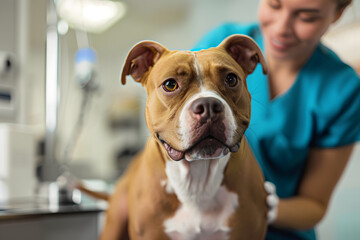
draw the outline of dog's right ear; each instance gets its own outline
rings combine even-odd
[[[161,56],[167,49],[159,43],[151,41],[144,41],[135,45],[129,52],[125,62],[123,68],[121,76],[121,80],[122,84],[126,84],[126,76],[131,75],[136,82],[143,82],[143,77],[158,60]]]

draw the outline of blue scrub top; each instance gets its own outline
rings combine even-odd
[[[245,133],[251,147],[263,171],[266,180],[273,182],[277,187],[277,193],[280,198],[288,198],[295,195],[305,166],[309,148],[328,148],[346,145],[360,140],[360,80],[356,73],[347,65],[340,60],[331,50],[320,44],[316,49],[311,57],[298,74],[297,78],[292,87],[285,93],[273,99],[270,98],[268,81],[267,76],[262,73],[260,63],[255,70],[247,79],[247,85],[252,97],[251,119],[249,128]],[[263,40],[258,24],[243,25],[230,23],[221,26],[206,34],[193,50],[205,49],[219,45],[223,39],[233,34],[243,34],[251,36],[263,50]],[[304,231],[292,231],[276,229],[270,226],[266,239],[272,240],[305,239],[316,239],[314,230]]]

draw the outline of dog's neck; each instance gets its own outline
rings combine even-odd
[[[166,161],[166,174],[168,177],[166,188],[169,193],[175,193],[181,204],[175,215],[164,222],[165,231],[171,239],[210,239],[223,240],[228,239],[228,235],[230,231],[228,224],[228,218],[232,215],[239,204],[237,195],[228,191],[225,186],[221,185],[224,175],[224,171],[230,157],[230,153],[222,158],[210,160],[197,160],[189,162],[183,160],[180,162]]]
[[[214,198],[219,189],[223,179],[224,171],[230,157],[230,154],[228,154],[220,159],[204,160],[197,160],[189,162],[185,160],[178,161],[176,162],[171,160],[166,162],[166,174],[168,178],[166,186],[167,193],[175,193],[182,204],[189,205],[196,205],[206,207],[206,203],[210,203]]]

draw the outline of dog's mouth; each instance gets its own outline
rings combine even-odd
[[[159,136],[157,137],[163,145],[169,156],[172,160],[177,161],[185,159],[188,161],[198,160],[217,159],[222,158],[230,152],[237,152],[240,146],[240,142],[231,147],[228,146],[217,139],[215,137],[209,136],[200,140],[193,145],[189,148],[183,151],[177,150],[175,149],[169,144],[165,141]]]

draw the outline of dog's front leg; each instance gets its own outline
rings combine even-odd
[[[106,220],[104,228],[100,237],[100,240],[129,240],[128,231],[128,190],[126,182],[126,179],[121,179],[115,190],[114,194],[110,197],[109,206],[106,215]]]

